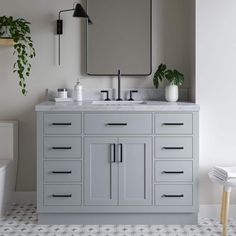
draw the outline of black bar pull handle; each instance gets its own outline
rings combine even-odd
[[[108,126],[127,126],[127,123],[107,123]]]
[[[52,123],[52,125],[57,126],[71,126],[73,124],[71,123]]]
[[[183,123],[163,123],[163,125],[170,126],[183,126],[185,124]]]
[[[162,171],[163,174],[184,174],[184,171]]]
[[[168,150],[183,150],[185,148],[183,147],[163,147],[163,149]]]
[[[183,194],[177,195],[175,195],[163,194],[162,197],[171,198],[182,198],[185,196]]]
[[[55,198],[71,198],[72,196],[72,194],[53,194],[52,197]]]
[[[115,163],[116,161],[116,154],[115,147],[116,145],[115,144],[111,144],[110,147],[111,156],[110,154],[111,159],[111,163]]]
[[[72,171],[52,171],[53,174],[72,174]]]
[[[73,148],[71,147],[52,147],[53,150],[71,150]]]

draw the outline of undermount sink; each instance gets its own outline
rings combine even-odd
[[[146,104],[146,102],[144,101],[126,101],[128,100],[121,101],[117,101],[113,100],[111,101],[93,101],[92,104],[95,105],[133,105],[142,104]]]

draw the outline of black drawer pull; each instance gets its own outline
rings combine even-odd
[[[127,126],[127,123],[107,123],[108,126]]]
[[[183,123],[163,123],[163,125],[170,126],[183,126],[185,124]]]
[[[52,171],[53,174],[71,174],[73,172],[71,171]]]
[[[72,196],[72,194],[53,194],[52,197],[55,198],[71,198]]]
[[[184,171],[164,171],[161,173],[168,174],[184,174]]]
[[[71,147],[52,147],[53,150],[71,150],[73,148]]]
[[[185,196],[183,194],[177,195],[171,195],[165,194],[163,195],[162,196],[162,197],[173,198],[171,197],[176,198],[182,198]]]
[[[52,123],[52,125],[57,126],[71,126],[73,124],[71,123]]]
[[[163,149],[168,150],[183,150],[185,148],[183,147],[163,147]]]

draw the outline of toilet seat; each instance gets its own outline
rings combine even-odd
[[[6,169],[12,161],[13,160],[0,160],[0,171],[2,171]]]

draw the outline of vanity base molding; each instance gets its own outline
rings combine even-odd
[[[157,225],[162,224],[178,224],[182,225],[187,224],[198,224],[198,213],[174,213],[168,214],[164,213],[160,214],[140,214],[128,213],[124,214],[120,213],[119,214],[101,213],[94,213],[96,214],[90,213],[83,214],[69,213],[38,213],[38,224],[47,225],[69,224],[73,225],[84,224],[97,225],[106,224],[116,224],[114,225],[121,224],[153,224]]]

